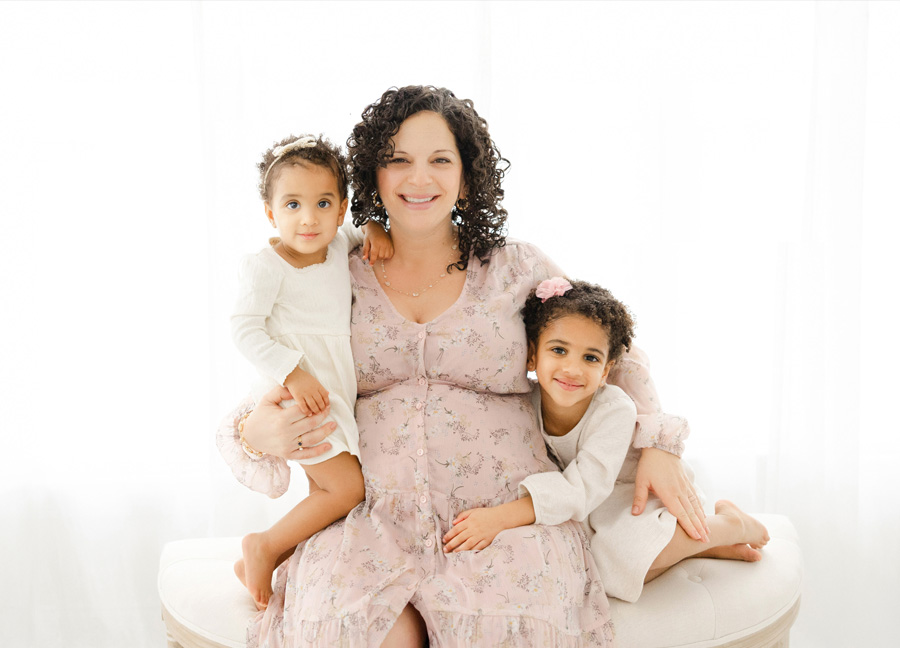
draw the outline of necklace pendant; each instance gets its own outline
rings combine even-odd
[[[390,287],[391,285],[392,284],[388,281],[385,281],[385,285],[386,285]]]
[[[412,294],[413,297],[418,297],[420,293],[414,292]]]

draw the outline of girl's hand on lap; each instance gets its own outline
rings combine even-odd
[[[654,492],[670,512],[674,515],[685,532],[692,538],[699,541],[709,542],[707,521],[699,498],[690,479],[685,472],[680,458],[661,449],[649,447],[642,450],[637,469],[632,514],[639,515],[644,511],[650,491]]]
[[[322,424],[330,410],[326,407],[321,413],[311,416],[306,416],[297,405],[283,409],[279,402],[292,398],[290,393],[285,387],[277,387],[264,396],[244,423],[243,432],[244,438],[253,449],[271,455],[294,460],[314,458],[331,449],[331,443],[319,443],[335,430],[336,424],[332,421]]]
[[[461,512],[453,521],[453,527],[443,537],[445,553],[472,550],[481,550],[490,545],[496,535],[507,527],[502,524],[493,508],[476,508]]]
[[[301,411],[308,416],[320,413],[330,405],[328,393],[317,379],[311,374],[297,367],[285,378],[285,386]]]

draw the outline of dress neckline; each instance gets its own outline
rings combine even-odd
[[[473,255],[470,254],[469,262],[465,270],[466,276],[460,293],[454,302],[443,311],[432,319],[421,323],[413,321],[401,314],[387,292],[377,279],[374,266],[368,263],[364,263],[371,279],[375,284],[382,297],[387,301],[395,315],[405,323],[415,326],[427,326],[436,322],[458,307],[465,294],[466,294],[470,278],[470,272],[472,267]]]

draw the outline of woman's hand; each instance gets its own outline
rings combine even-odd
[[[279,403],[283,400],[289,400],[292,396],[287,389],[279,386],[266,394],[256,406],[244,423],[243,434],[245,441],[255,450],[287,459],[310,459],[318,456],[332,448],[330,443],[315,445],[327,437],[337,427],[333,421],[323,424],[324,419],[330,411],[327,407],[317,415],[306,417],[297,405],[282,409]]]
[[[637,469],[632,514],[639,515],[644,511],[650,491],[654,492],[668,509],[676,518],[683,529],[693,539],[709,542],[706,517],[693,485],[685,472],[680,458],[663,450],[647,447],[642,450]]]

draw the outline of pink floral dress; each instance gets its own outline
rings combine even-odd
[[[249,645],[277,648],[316,646],[378,646],[406,604],[413,604],[426,621],[431,646],[614,646],[607,599],[580,524],[571,522],[556,526],[533,525],[500,532],[488,549],[444,555],[441,539],[458,513],[468,508],[497,505],[515,499],[519,482],[530,474],[557,469],[548,457],[530,400],[525,368],[527,346],[520,309],[535,284],[561,271],[535,247],[511,240],[486,263],[470,261],[464,288],[455,305],[425,325],[408,321],[397,312],[358,251],[350,256],[353,292],[351,339],[358,380],[357,420],[367,499],[345,518],[312,537],[278,570],[274,598],[249,628]],[[252,463],[233,449],[234,425],[240,410],[229,417],[220,436],[229,440],[223,453],[241,482],[275,496],[287,488],[287,465],[272,456]]]

